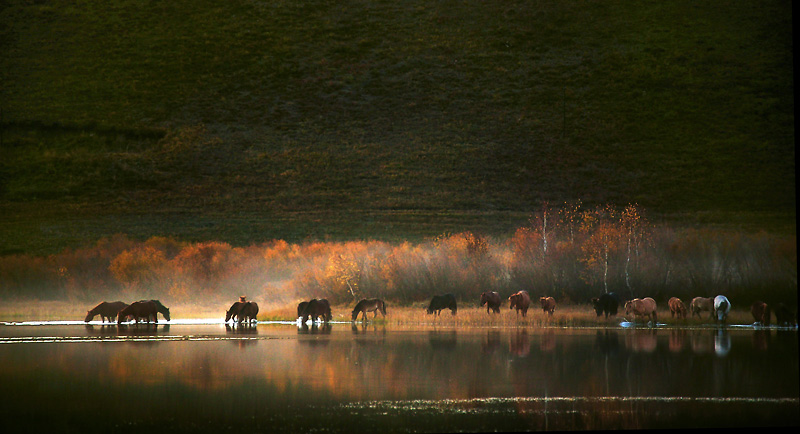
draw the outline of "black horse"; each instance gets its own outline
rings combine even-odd
[[[319,316],[326,323],[332,319],[330,305],[327,299],[312,299],[306,303],[301,312],[298,305],[298,311],[300,311],[301,323],[305,323],[310,317],[313,323]]]
[[[377,312],[380,311],[385,318],[386,312],[386,308],[387,304],[383,300],[375,298],[377,299],[364,299],[360,300],[354,308],[351,314],[352,321],[355,321],[358,317],[359,314],[363,313],[362,321],[366,321],[366,312],[373,312],[373,319],[377,316]]]
[[[436,313],[436,316],[440,315],[442,309],[450,308],[452,315],[456,315],[457,311],[457,306],[456,299],[454,295],[450,293],[442,295],[434,295],[427,309],[428,314]]]
[[[612,291],[601,295],[600,297],[591,299],[594,308],[598,317],[604,314],[606,319],[607,319],[609,315],[616,316],[620,302],[618,295]]]
[[[297,309],[297,316],[298,318],[302,317],[304,311],[309,302],[307,301],[303,301],[299,303]]]

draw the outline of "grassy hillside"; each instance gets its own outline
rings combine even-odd
[[[220,239],[239,244],[274,238],[414,238],[467,229],[499,234],[520,225],[545,199],[552,203],[581,198],[585,204],[638,202],[656,216],[672,221],[794,231],[795,183],[791,4],[787,1],[640,1],[499,1],[233,1],[179,0],[163,2],[113,0],[97,2],[7,0],[0,7],[0,96],[2,132],[0,167],[0,252],[49,252],[121,231],[135,236],[172,235],[189,240]]]

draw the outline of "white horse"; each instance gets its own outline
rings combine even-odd
[[[729,300],[723,295],[719,295],[714,298],[714,310],[715,320],[718,322],[725,322],[726,319],[731,307]]]

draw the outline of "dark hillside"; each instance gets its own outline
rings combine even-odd
[[[790,1],[491,2],[423,1],[125,1],[89,2],[8,0],[0,8],[0,76],[2,139],[0,174],[0,251],[52,251],[121,231],[136,236],[173,235],[191,240],[222,239],[239,244],[274,238],[411,238],[467,229],[501,234],[521,223],[544,199],[554,203],[579,198],[588,204],[638,202],[655,215],[676,221],[794,232],[795,204],[792,14]]]

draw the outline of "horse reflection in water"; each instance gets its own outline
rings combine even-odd
[[[628,349],[634,352],[652,353],[657,348],[657,331],[654,329],[633,329],[631,333],[627,333],[625,337],[625,344]]]
[[[258,334],[258,329],[255,323],[243,322],[245,323],[234,323],[233,325],[226,323],[225,328],[227,334],[242,335],[251,335]]]
[[[752,342],[754,350],[762,351],[766,351],[768,348],[771,335],[771,331],[768,329],[755,329],[752,335]]]
[[[481,350],[483,354],[490,354],[496,352],[501,346],[501,335],[500,331],[496,330],[488,330],[486,337],[482,342]]]
[[[556,345],[555,331],[551,328],[544,331],[541,335],[541,338],[539,347],[542,352],[550,352],[554,350]]]
[[[729,331],[726,329],[719,329],[714,336],[714,351],[716,355],[721,356],[726,356],[729,352],[731,348],[731,337]]]
[[[595,338],[596,345],[600,352],[604,354],[613,354],[618,353],[620,345],[619,342],[619,333],[613,330],[604,330],[602,331],[598,330],[596,334],[596,340]]]
[[[531,347],[530,343],[530,339],[526,328],[516,329],[516,333],[512,334],[509,339],[509,352],[513,355],[520,357],[526,357],[529,355]]]
[[[691,334],[689,339],[692,351],[698,354],[704,354],[712,352],[714,348],[714,342],[713,335],[706,330],[692,330]]]
[[[457,334],[455,330],[441,331],[433,330],[428,332],[429,342],[431,346],[434,350],[454,350],[457,344]]]
[[[382,335],[386,335],[386,329],[385,325],[378,325],[374,323],[370,325],[366,322],[351,322],[351,330],[352,334],[356,335],[377,334],[379,331]]]
[[[332,326],[330,323],[325,322],[321,324],[314,322],[310,326],[303,321],[298,327],[298,335],[327,335],[331,334]]]
[[[687,330],[683,329],[671,329],[670,331],[668,347],[670,352],[677,353],[683,351],[684,348],[688,339],[688,334]]]

